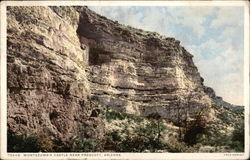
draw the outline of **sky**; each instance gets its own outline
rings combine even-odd
[[[226,101],[233,104],[243,105],[243,84],[244,48],[244,8],[239,6],[238,7],[222,6],[216,7],[208,6],[209,7],[202,6],[200,7],[178,6],[113,6],[90,6],[89,8],[102,15],[113,20],[117,20],[119,23],[150,31],[157,32],[168,37],[173,37],[176,39],[181,41],[181,45],[185,47],[194,56],[193,60],[204,80],[205,85],[213,88],[218,96],[221,96]]]

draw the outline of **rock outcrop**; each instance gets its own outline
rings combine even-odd
[[[204,92],[203,80],[192,60],[193,56],[180,45],[180,41],[153,33],[121,25],[95,13],[86,7],[8,7],[8,49],[7,53],[8,73],[8,127],[11,131],[28,135],[43,133],[53,138],[66,142],[75,137],[88,137],[98,139],[102,139],[104,131],[104,124],[96,108],[98,104],[123,112],[146,116],[157,113],[163,118],[175,122],[184,118],[193,118],[197,113],[209,109],[211,105],[211,98]]]
[[[213,103],[218,106],[222,106],[226,108],[232,109],[234,111],[244,111],[244,106],[235,105],[227,102],[223,100],[223,98],[216,95],[215,90],[214,92],[213,88],[205,86],[204,89],[205,89],[205,93],[212,99],[212,103]]]

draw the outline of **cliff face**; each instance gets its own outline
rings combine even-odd
[[[204,92],[203,80],[192,60],[192,55],[181,46],[179,41],[172,38],[163,37],[155,33],[147,32],[129,27],[124,26],[100,16],[85,8],[79,9],[80,15],[80,22],[78,31],[82,44],[85,44],[89,53],[88,79],[90,84],[92,99],[110,108],[120,111],[140,115],[147,116],[154,113],[158,113],[162,118],[174,121],[180,118],[192,117],[204,109],[209,109],[211,102],[210,98]]]
[[[96,14],[85,7],[8,7],[8,49],[7,54],[8,66],[8,128],[15,133],[32,134],[45,134],[62,141],[68,141],[75,136],[102,139],[104,131],[104,122],[98,115],[97,103],[119,111],[144,116],[157,113],[163,118],[174,122],[181,119],[194,117],[198,113],[211,107],[211,100],[204,91],[204,87],[199,73],[192,60],[192,55],[181,46],[179,41],[172,38],[163,37],[155,33],[146,32],[121,25]]]
[[[7,11],[8,17],[7,37],[8,45],[7,55],[8,107],[8,128],[12,131],[19,134],[34,135],[44,134],[64,142],[74,137],[79,136],[101,138],[103,134],[103,124],[102,119],[91,114],[95,109],[96,105],[90,101],[90,91],[86,73],[86,58],[85,60],[86,51],[81,49],[79,40],[76,31],[78,26],[79,14],[73,8],[67,7],[9,7]]]

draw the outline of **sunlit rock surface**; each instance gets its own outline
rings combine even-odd
[[[203,79],[201,78],[197,68],[194,64],[192,58],[193,56],[180,45],[180,41],[168,37],[164,37],[156,33],[148,32],[121,25],[96,14],[86,8],[79,9],[80,15],[80,22],[78,32],[80,37],[81,43],[87,46],[86,49],[89,53],[88,79],[90,84],[92,99],[110,108],[129,113],[146,116],[155,113],[159,113],[162,118],[173,121],[179,118],[191,117],[202,110],[210,108],[211,100],[204,92]]]
[[[43,133],[53,138],[66,142],[75,137],[87,137],[102,139],[104,132],[104,121],[98,114],[97,106],[100,105],[123,112],[130,113],[142,116],[147,116],[153,113],[157,113],[164,119],[175,122],[181,119],[193,118],[198,113],[204,110],[208,113],[211,106],[211,99],[204,90],[203,80],[193,62],[192,55],[181,46],[179,41],[169,37],[164,37],[156,33],[148,32],[119,24],[95,13],[85,7],[8,7],[7,11],[8,15],[7,37],[8,43],[7,53],[8,87],[8,129],[16,133],[31,135]]]

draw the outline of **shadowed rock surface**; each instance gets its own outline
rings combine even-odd
[[[64,142],[68,141],[76,136],[102,139],[104,126],[102,119],[98,117],[91,117],[92,111],[96,106],[90,99],[90,91],[86,73],[86,58],[85,60],[86,51],[81,49],[81,45],[76,32],[78,26],[79,14],[73,8],[67,7],[8,7],[8,25],[7,29],[8,35],[7,39],[8,43],[7,57],[8,99],[8,128],[15,133],[28,135],[37,134],[44,134],[48,135],[54,139],[58,139]]]

